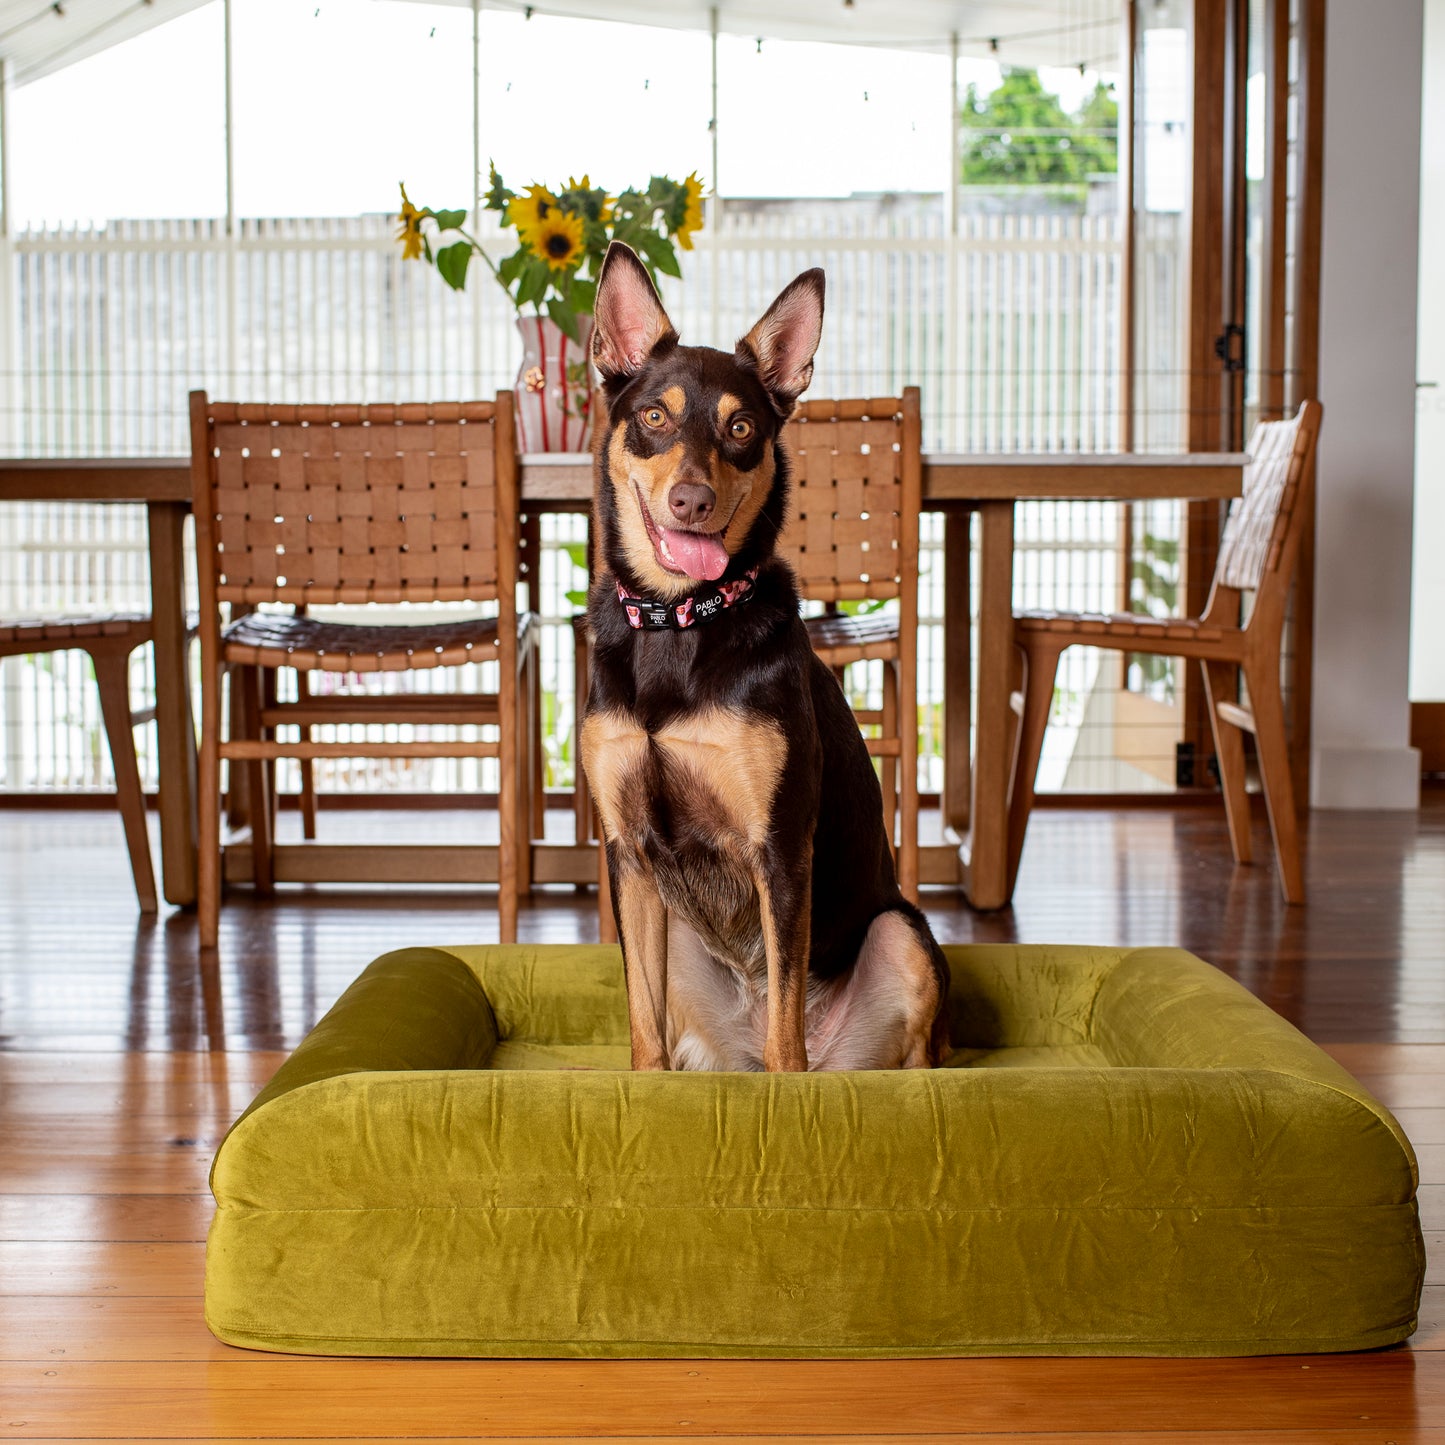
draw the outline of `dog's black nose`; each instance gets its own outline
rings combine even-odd
[[[693,525],[705,521],[714,509],[716,497],[713,488],[705,484],[693,482],[677,482],[671,488],[669,494],[669,507],[675,518],[683,525]]]

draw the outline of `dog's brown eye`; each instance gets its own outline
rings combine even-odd
[[[751,438],[754,432],[754,427],[752,422],[744,418],[738,418],[733,421],[730,428],[730,433],[734,440],[744,441]]]
[[[660,429],[667,424],[667,415],[661,408],[654,407],[643,410],[642,417],[644,424],[654,429]]]

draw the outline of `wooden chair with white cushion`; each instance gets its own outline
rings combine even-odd
[[[921,501],[921,417],[919,388],[909,386],[900,397],[876,399],[817,399],[801,402],[783,435],[792,460],[793,506],[777,551],[794,567],[803,598],[828,604],[830,610],[806,623],[815,652],[840,678],[850,664],[876,660],[883,663],[882,708],[853,710],[861,727],[877,726],[878,734],[865,737],[869,752],[880,759],[885,824],[905,896],[918,900],[917,671],[919,520]],[[897,601],[896,609],[851,617],[837,609],[839,602],[867,600]]]
[[[302,760],[303,779],[314,758],[499,758],[500,768],[499,916],[501,941],[515,941],[518,895],[529,886],[527,739],[533,738],[537,618],[516,608],[519,497],[512,395],[502,391],[494,402],[359,406],[222,404],[197,391],[191,398],[193,484],[201,607],[202,683],[199,910],[202,946],[216,943],[221,890],[220,760],[245,770],[254,882],[263,893],[273,885],[274,761],[285,756]],[[309,687],[310,675],[412,671],[497,660],[498,692],[362,693]],[[382,625],[317,619],[306,610],[320,605],[496,603],[496,616]],[[322,724],[497,728],[496,739],[313,742],[311,728]],[[277,702],[274,674],[283,667],[296,669],[298,701]],[[221,738],[222,676],[229,670],[234,697],[231,735]],[[291,604],[291,612],[256,610],[267,604]]]
[[[1259,424],[1250,440],[1242,497],[1231,504],[1208,601],[1200,619],[1158,619],[1140,614],[1102,616],[1026,610],[1015,614],[1015,641],[1024,658],[1025,686],[1013,699],[1020,716],[1009,807],[1009,891],[1011,895],[1021,857],[1042,746],[1052,702],[1058,657],[1073,644],[1199,660],[1203,672],[1232,847],[1237,863],[1251,861],[1250,819],[1242,731],[1253,733],[1284,898],[1293,905],[1305,901],[1281,684],[1281,646],[1290,584],[1298,558],[1322,410],[1318,401],[1306,401],[1293,419]],[[1242,607],[1247,593],[1253,597],[1246,616]],[[1240,675],[1248,701],[1241,700]]]

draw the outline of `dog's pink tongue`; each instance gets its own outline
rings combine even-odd
[[[666,545],[677,567],[694,579],[715,581],[722,576],[729,562],[729,555],[723,545],[720,536],[716,534],[708,535],[669,529],[665,533]]]

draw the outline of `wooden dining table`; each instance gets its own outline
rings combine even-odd
[[[944,650],[943,820],[952,842],[923,851],[922,882],[960,884],[973,907],[992,910],[1007,904],[1007,784],[1012,736],[1010,709],[1015,504],[1022,500],[1220,500],[1240,495],[1245,457],[1240,454],[924,454],[923,506],[944,513]],[[0,502],[77,502],[143,504],[147,510],[155,657],[162,885],[166,901],[184,907],[196,897],[196,743],[188,694],[183,536],[191,495],[189,458],[121,459],[0,460]],[[525,455],[521,468],[523,511],[584,512],[591,507],[591,458],[584,454]],[[970,716],[972,661],[970,516],[980,514],[976,726]],[[568,881],[594,876],[588,865],[538,871],[537,877]]]

